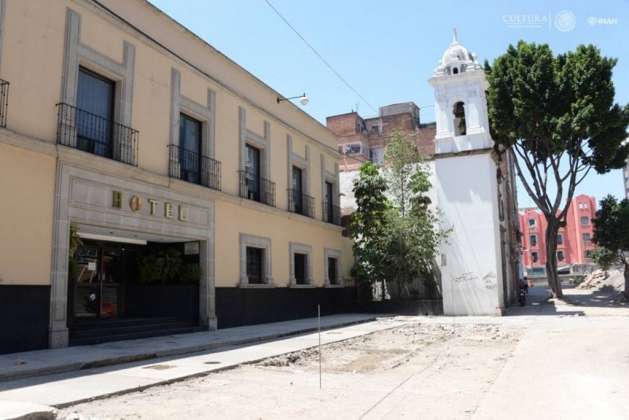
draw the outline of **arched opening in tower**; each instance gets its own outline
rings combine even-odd
[[[459,136],[466,135],[466,129],[465,110],[464,103],[461,101],[455,103],[453,107],[454,123],[454,132],[455,136]]]

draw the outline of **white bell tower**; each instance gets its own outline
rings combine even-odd
[[[460,44],[455,30],[452,42],[444,52],[429,82],[434,88],[436,124],[435,147],[435,168],[437,201],[444,227],[452,229],[447,241],[441,247],[440,264],[444,310],[445,315],[492,315],[501,314],[504,307],[504,292],[497,174],[497,164],[493,157],[493,142],[490,136],[485,92],[487,83],[484,72],[473,54]]]

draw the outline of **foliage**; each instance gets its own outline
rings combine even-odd
[[[577,187],[592,169],[601,174],[623,166],[629,150],[624,141],[629,120],[629,105],[621,106],[614,103],[614,86],[611,79],[616,60],[602,56],[597,48],[591,45],[579,46],[576,50],[554,56],[549,46],[520,41],[516,46],[510,46],[505,54],[497,58],[492,66],[486,65],[489,84],[487,96],[492,135],[496,144],[510,149],[516,157],[515,163],[518,176],[528,194],[547,219],[547,267],[548,279],[555,295],[562,297],[561,287],[557,277],[556,242],[557,231],[565,222],[569,206]]]
[[[430,280],[432,277],[433,263],[439,244],[446,234],[436,228],[438,219],[429,207],[430,201],[427,194],[431,187],[429,169],[422,159],[414,143],[400,133],[395,133],[387,146],[385,157],[387,164],[383,175],[371,162],[362,166],[359,178],[355,181],[354,190],[358,208],[353,217],[351,227],[356,259],[354,276],[372,281],[386,281],[389,293],[399,299],[405,289],[409,296],[408,285],[416,279]]]
[[[371,282],[383,281],[385,277],[386,251],[387,237],[386,233],[389,229],[389,220],[386,216],[389,206],[389,202],[385,195],[387,187],[386,181],[377,168],[373,163],[369,162],[361,166],[359,176],[354,182],[353,190],[358,208],[352,217],[349,229],[354,242],[353,247],[355,258],[355,263],[352,269],[352,275],[357,278],[367,279]]]
[[[139,279],[141,283],[149,284],[156,283],[164,284],[179,281],[183,266],[183,260],[180,251],[172,248],[166,248],[157,252],[139,257]]]
[[[592,258],[595,263],[599,265],[601,269],[606,270],[610,269],[612,266],[618,262],[618,254],[613,252],[606,248],[602,247],[597,247],[593,252]]]
[[[79,266],[76,257],[76,253],[78,249],[83,243],[78,235],[78,229],[75,225],[71,224],[70,227],[69,250],[68,253],[69,257],[68,266],[68,272],[71,279],[75,279],[78,275],[79,271]]]
[[[629,251],[629,200],[625,199],[618,201],[613,196],[609,195],[600,201],[600,207],[594,219],[594,231],[593,240],[599,247],[595,256],[596,261],[605,269],[609,268],[614,263],[619,262],[624,265],[625,286],[624,291],[625,297],[629,300],[629,260],[624,253]]]
[[[198,263],[189,263],[183,265],[182,270],[180,276],[180,282],[190,284],[198,282],[200,277],[200,269]]]
[[[407,139],[401,132],[395,131],[392,135],[387,145],[385,155],[386,169],[386,177],[388,188],[388,193],[392,198],[403,217],[410,206],[410,199],[413,195],[411,189],[412,176],[417,172],[416,165],[422,165],[422,160],[415,144]]]

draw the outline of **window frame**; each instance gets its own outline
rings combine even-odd
[[[112,160],[116,154],[115,150],[117,146],[115,143],[114,125],[116,121],[116,113],[118,97],[118,81],[79,63],[77,74],[76,99],[75,104],[80,116],[84,112],[97,118],[107,121],[106,136],[105,140],[80,135],[80,128],[79,117],[75,116],[76,136],[77,149],[99,156],[101,156]],[[79,102],[81,79],[81,74],[85,75],[109,85],[110,96],[109,115],[105,116],[99,114],[80,106]],[[106,153],[96,153],[94,150],[95,143],[106,144],[107,149]],[[89,151],[79,145],[82,140],[87,140],[90,144]]]
[[[324,283],[326,287],[344,287],[344,282],[342,276],[342,253],[339,249],[325,248],[324,251],[324,273],[325,279]],[[337,279],[336,283],[332,283],[329,277],[329,259],[336,259],[336,275]]]
[[[246,262],[246,268],[247,282],[250,284],[264,284],[264,255],[265,249],[257,247],[250,246],[246,246],[245,254]],[[257,253],[256,258],[260,260],[255,264],[259,266],[257,275],[258,281],[252,281],[252,276],[250,271],[251,263],[250,257],[252,253],[251,250],[255,250],[255,253]]]
[[[179,118],[179,157],[178,161],[180,173],[180,179],[197,184],[201,184],[202,176],[202,162],[205,148],[204,141],[205,122],[193,116],[186,112],[180,111]],[[182,135],[183,126],[184,122],[188,122],[196,124],[198,127],[197,139],[198,143],[197,150],[191,150],[183,146],[184,142]],[[184,160],[184,155],[183,151],[197,154],[196,165],[196,171],[187,168]],[[187,172],[196,172],[196,177],[191,180],[186,175]]]
[[[289,242],[289,287],[298,288],[303,288],[314,287],[313,272],[312,245],[294,242]],[[305,255],[305,269],[306,273],[305,283],[297,283],[295,272],[295,254],[301,254]]]
[[[240,278],[239,287],[274,287],[272,273],[272,260],[271,247],[272,243],[270,238],[242,233],[239,234],[240,249]],[[264,283],[250,283],[248,278],[247,269],[247,247],[255,248],[259,248],[263,250],[263,269]]]

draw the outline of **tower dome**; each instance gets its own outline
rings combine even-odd
[[[454,29],[453,40],[443,54],[437,66],[434,71],[434,76],[443,76],[454,75],[465,72],[481,70],[481,66],[478,63],[474,54],[470,53],[464,46],[459,43],[456,29]]]

